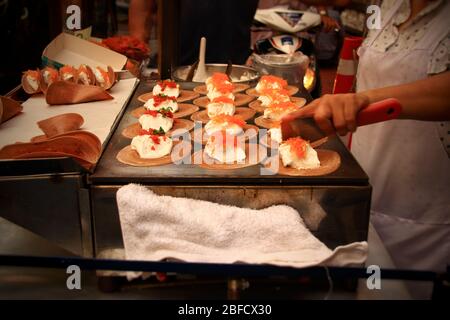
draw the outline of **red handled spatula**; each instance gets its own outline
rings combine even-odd
[[[395,119],[401,114],[402,108],[398,100],[393,98],[389,98],[369,105],[358,113],[356,121],[358,126],[363,126]],[[326,134],[322,132],[315,122],[311,115],[305,114],[306,118],[299,118],[291,120],[282,120],[281,125],[282,139],[284,141],[290,138],[299,136],[305,140],[313,142],[326,138]]]

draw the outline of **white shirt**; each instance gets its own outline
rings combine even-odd
[[[373,48],[381,52],[397,52],[411,48],[415,43],[421,39],[426,32],[429,23],[439,11],[444,3],[444,0],[439,0],[432,2],[413,19],[410,21],[399,30],[398,26],[404,23],[409,17],[411,13],[410,0],[384,0],[381,6],[382,19],[383,13],[390,10],[396,1],[402,1],[402,5],[393,20],[385,28],[373,44]],[[429,58],[428,67],[428,74],[435,74],[443,72],[450,69],[450,33],[446,38],[442,40]],[[364,42],[370,42],[375,32],[371,30]]]
[[[442,7],[444,0],[439,0],[431,2],[413,19],[403,26],[401,30],[397,27],[406,22],[411,14],[411,8],[409,0],[384,0],[381,6],[381,16],[383,19],[383,14],[389,11],[397,1],[402,1],[400,9],[389,24],[385,27],[377,39],[373,43],[373,50],[380,52],[399,52],[411,48],[421,39],[428,30],[429,23],[436,15]],[[429,58],[427,72],[429,75],[438,74],[450,70],[450,33],[445,39],[441,40],[439,44]],[[450,121],[437,123],[440,139],[447,153],[450,158]],[[370,30],[364,42],[367,43],[371,41],[375,30]]]

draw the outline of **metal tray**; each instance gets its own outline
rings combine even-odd
[[[0,176],[22,176],[31,175],[54,174],[59,174],[88,173],[88,171],[82,167],[73,159],[69,157],[58,157],[56,158],[43,158],[31,159],[9,160],[0,160]],[[121,110],[118,114],[111,128],[111,130],[108,136],[105,140],[102,147],[102,152],[104,151],[115,129],[118,125],[126,109],[126,107],[133,98],[133,94],[131,94],[124,104]],[[20,85],[6,95],[18,101],[23,101],[27,99],[27,96]],[[138,86],[139,80],[133,88],[133,93]],[[95,166],[91,171],[92,172],[95,170]]]

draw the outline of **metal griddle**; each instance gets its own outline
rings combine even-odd
[[[342,162],[341,167],[335,172],[329,175],[314,177],[297,177],[274,175],[260,175],[260,165],[234,170],[207,170],[195,165],[168,165],[156,167],[135,167],[126,165],[117,161],[116,156],[121,149],[130,144],[131,140],[126,138],[121,135],[122,130],[138,120],[130,115],[131,111],[144,104],[136,99],[142,94],[151,91],[152,84],[142,82],[137,89],[106,149],[96,168],[95,173],[89,176],[89,182],[94,185],[109,185],[133,183],[168,185],[184,185],[188,184],[217,185],[295,185],[368,185],[368,177],[342,143],[337,137],[330,139],[322,148],[336,151],[340,154]],[[181,88],[191,90],[198,84],[190,83],[182,83]],[[251,118],[248,123],[254,123]]]
[[[140,107],[143,103],[137,100],[140,95],[151,91],[152,83],[142,83],[138,87],[93,174],[88,176],[91,202],[92,225],[95,257],[103,259],[125,260],[124,248],[116,199],[117,190],[122,186],[131,183],[141,183],[158,194],[191,198],[256,209],[260,209],[276,204],[286,204],[297,210],[312,233],[330,248],[356,241],[367,240],[371,191],[367,176],[338,138],[331,139],[323,148],[334,150],[340,154],[342,162],[340,169],[330,175],[317,177],[296,177],[275,175],[269,176],[260,176],[260,165],[234,170],[209,170],[193,165],[169,165],[147,168],[129,166],[116,161],[116,155],[121,149],[130,144],[131,140],[122,136],[123,129],[138,121],[129,114],[134,109]],[[263,265],[246,265],[256,271],[264,272],[268,270]],[[197,85],[193,83],[182,83],[181,88],[191,90]],[[195,269],[199,264],[177,262],[182,266],[191,266]],[[298,95],[311,99],[305,91]],[[239,269],[241,264],[233,267]]]

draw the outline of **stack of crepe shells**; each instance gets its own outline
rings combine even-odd
[[[5,160],[45,158],[71,157],[87,170],[91,170],[97,162],[100,156],[102,147],[101,143],[97,136],[91,133],[80,129],[84,122],[84,120],[81,115],[74,113],[70,113],[60,115],[38,122],[39,128],[43,131],[44,135],[32,138],[30,142],[25,143],[19,142],[3,147],[0,151],[0,158]]]

